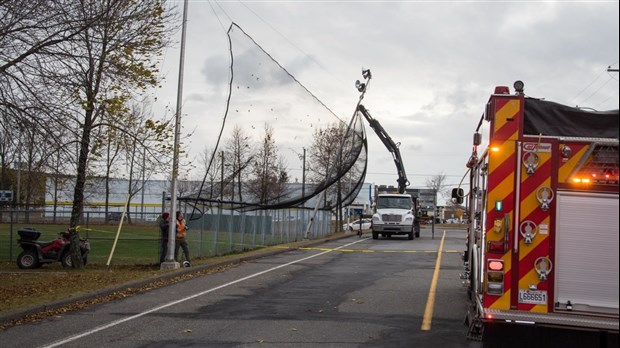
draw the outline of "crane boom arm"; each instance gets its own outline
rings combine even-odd
[[[377,120],[373,118],[362,104],[358,104],[358,110],[366,119],[371,127],[386,147],[391,153],[397,169],[398,177],[398,193],[405,193],[406,188],[409,184],[402,161],[402,160],[398,146],[391,138]]]

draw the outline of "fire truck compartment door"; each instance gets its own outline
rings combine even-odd
[[[559,309],[564,308],[569,301],[573,312],[580,311],[611,314],[618,315],[619,303],[619,197],[618,193],[606,194],[559,191],[557,199],[556,232],[555,291],[555,303],[559,304]]]

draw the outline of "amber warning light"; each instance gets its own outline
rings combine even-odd
[[[585,184],[608,185],[617,185],[619,181],[619,176],[612,171],[607,171],[603,173],[595,173],[583,175],[572,177],[571,181],[576,184]]]

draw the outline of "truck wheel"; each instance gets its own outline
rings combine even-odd
[[[21,269],[31,269],[38,268],[39,266],[39,262],[38,257],[36,253],[32,251],[22,251],[17,258],[17,266]]]
[[[408,238],[409,240],[413,240],[414,238],[414,234],[415,233],[412,232],[408,233]]]
[[[378,232],[372,231],[372,238],[376,240],[377,238],[378,240]]]

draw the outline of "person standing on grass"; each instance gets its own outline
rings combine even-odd
[[[169,212],[163,212],[159,220],[160,234],[160,264],[164,262],[167,254],[169,238],[168,239],[169,233]]]
[[[176,231],[175,260],[179,260],[179,246],[183,249],[185,260],[182,264],[186,267],[190,266],[190,257],[188,245],[186,239],[186,232],[188,228],[182,212],[177,210],[176,215]]]

